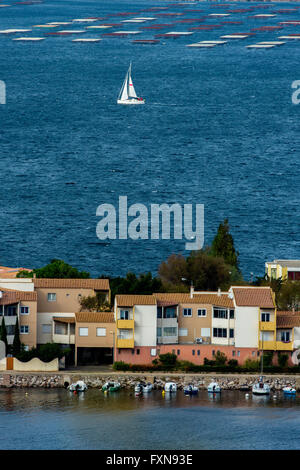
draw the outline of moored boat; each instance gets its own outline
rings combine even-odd
[[[120,390],[121,384],[118,382],[110,381],[112,382],[107,382],[103,385],[102,390],[103,391],[114,392]]]
[[[219,384],[216,382],[211,382],[208,386],[207,391],[211,393],[219,393],[221,392],[221,388]]]
[[[292,387],[288,386],[286,388],[285,386],[282,390],[284,394],[289,395],[296,395],[296,389]]]
[[[77,392],[82,392],[86,391],[88,387],[87,386],[84,381],[80,381],[80,380],[68,386],[68,390],[70,391]]]
[[[188,384],[190,385],[186,385],[183,390],[185,395],[194,395],[198,394],[198,387],[192,384]]]
[[[269,395],[270,393],[270,386],[266,383],[264,382],[263,377],[262,375],[259,379],[259,381],[253,385],[252,389],[252,393],[255,395]]]
[[[178,391],[177,390],[177,384],[174,382],[166,382],[164,388],[165,392],[170,392],[170,393]]]

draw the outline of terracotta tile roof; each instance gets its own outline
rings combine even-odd
[[[30,272],[33,270],[29,269],[20,267],[16,268],[7,267],[3,266],[0,266],[0,278],[16,278],[17,274],[21,271],[26,271]]]
[[[293,312],[277,312],[276,319],[276,327],[279,328],[287,328],[300,327],[300,312],[295,312],[293,315]],[[289,313],[289,315],[286,314]]]
[[[115,323],[114,314],[113,312],[77,312],[76,314],[75,312],[76,322],[81,323]]]
[[[65,323],[75,323],[75,318],[73,317],[53,317],[53,320]]]
[[[177,303],[173,301],[162,300],[158,300],[157,298],[157,306],[160,307],[176,306],[178,305],[178,301]]]
[[[82,289],[109,290],[109,279],[62,279],[40,278],[34,278],[33,280],[35,288],[53,288]]]
[[[274,300],[273,300],[271,288],[267,287],[244,287],[246,288],[238,287],[234,287],[232,288],[237,306],[255,306],[263,308],[275,308]]]
[[[182,304],[188,304],[186,303],[195,304],[207,304],[229,308],[234,308],[233,300],[229,298],[227,293],[219,295],[216,293],[209,293],[193,294],[193,298],[191,298],[190,293],[154,293],[153,295],[157,300],[162,301],[169,301]]]
[[[0,298],[0,305],[6,305],[16,303],[20,301],[37,301],[37,293],[35,292],[21,291],[9,289],[6,289],[0,288],[0,292],[2,292],[2,298]]]
[[[131,307],[135,305],[156,305],[156,300],[154,296],[152,295],[124,295],[120,294],[122,295],[116,295],[116,299],[118,307]]]

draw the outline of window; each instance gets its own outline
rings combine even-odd
[[[237,351],[237,356],[240,357],[240,351]]]
[[[234,338],[234,329],[230,329],[229,332],[230,333],[229,336],[230,338]]]
[[[20,314],[24,315],[28,315],[29,313],[29,307],[25,306],[21,306],[20,309]]]
[[[164,318],[176,318],[176,311],[175,307],[165,307],[164,310]]]
[[[226,318],[228,318],[228,314],[227,310],[224,309],[214,308],[213,314],[214,318],[228,319]]]
[[[215,356],[215,350],[212,350],[212,356]]]
[[[120,329],[119,332],[118,337],[121,339],[132,339],[133,337],[133,331],[128,329]]]
[[[290,332],[288,331],[282,331],[281,334],[281,341],[284,342],[290,342]]]
[[[213,328],[213,336],[215,337],[222,338],[226,338],[227,336],[227,329],[223,328]]]
[[[200,350],[197,350],[197,355],[200,356]]]
[[[162,307],[157,307],[157,318],[162,318]]]
[[[233,358],[235,355],[235,351],[233,349],[232,354]]]
[[[141,354],[140,353],[140,349],[137,349],[136,352],[137,355]]]
[[[257,351],[257,356],[260,356],[260,351]]]
[[[55,334],[62,335],[67,335],[68,333],[68,327],[66,323],[55,322],[54,331]]]
[[[230,319],[234,319],[234,310],[230,310]]]
[[[195,353],[195,350],[192,350],[192,354],[194,357]]]
[[[136,350],[132,349],[132,355],[134,355],[135,351]]]
[[[271,268],[271,279],[276,279],[276,268]]]
[[[186,317],[191,317],[192,315],[192,309],[190,308],[184,308],[183,311],[183,316]]]
[[[180,354],[180,350],[177,350],[177,356],[181,355]]]
[[[7,335],[14,335],[15,333],[15,325],[6,325],[6,329]]]
[[[20,333],[23,334],[28,334],[29,332],[29,326],[27,325],[21,325],[20,328]]]
[[[177,336],[177,328],[175,327],[165,327],[163,330],[164,337],[165,336]]]
[[[16,316],[17,314],[17,307],[15,306],[8,306],[6,310],[5,312],[4,310],[4,315],[7,316]]]
[[[255,354],[255,351],[252,351],[252,355],[254,358]]]
[[[79,336],[88,336],[88,327],[79,327]]]
[[[128,320],[129,318],[129,311],[127,310],[121,310],[120,313],[120,319],[123,320]]]
[[[51,301],[56,301],[56,293],[48,293],[48,299],[49,303]]]
[[[52,330],[52,325],[50,324],[42,324],[42,333],[47,334],[51,333],[49,334],[51,334]]]
[[[210,337],[210,328],[201,328],[201,336],[204,337]]]
[[[172,349],[172,354],[175,354],[175,349]]]
[[[181,328],[179,330],[179,336],[184,337],[188,336],[188,330],[189,329]]]
[[[206,309],[198,309],[197,314],[198,312],[198,317],[206,317]]]
[[[261,321],[264,322],[270,322],[270,313],[261,313]]]
[[[99,336],[105,337],[106,335],[106,328],[98,328],[97,327],[96,334],[99,338]]]
[[[162,328],[161,327],[157,327],[157,337],[161,337],[162,335]]]
[[[151,356],[156,356],[156,349],[154,348],[153,349],[152,348],[150,352]]]

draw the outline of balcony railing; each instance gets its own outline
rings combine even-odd
[[[116,342],[116,347],[119,348],[134,348],[134,338],[129,339],[125,339],[117,337]]]
[[[276,341],[276,349],[282,351],[292,351],[293,349],[293,341],[287,342],[280,341]]]
[[[276,326],[275,322],[271,321],[270,322],[266,322],[260,321],[259,324],[260,330],[263,331],[274,331],[276,330]]]
[[[73,334],[67,335],[69,334],[53,334],[53,336],[52,338],[54,343],[65,344],[75,344],[75,335]]]
[[[259,344],[259,349],[268,350],[275,350],[276,348],[276,341],[261,341],[260,339]]]
[[[122,319],[118,319],[117,322],[117,328],[122,329],[134,329],[134,321],[133,319],[129,320]]]

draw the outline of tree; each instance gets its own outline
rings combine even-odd
[[[282,283],[280,291],[277,293],[276,300],[277,305],[280,310],[299,310],[300,306],[300,281],[291,281],[287,280]]]
[[[120,294],[131,294],[150,295],[155,292],[160,292],[162,288],[162,284],[160,279],[152,276],[151,272],[141,274],[138,276],[131,272],[128,272],[125,278],[124,277],[110,278],[110,283],[112,302],[113,303],[115,295]]]
[[[13,339],[12,352],[15,357],[16,356],[21,352],[21,345],[19,328],[18,317],[17,317],[15,326],[14,341]]]
[[[161,280],[164,285],[175,286],[180,287],[180,290],[183,291],[188,290],[184,283],[183,279],[190,281],[188,273],[187,261],[185,257],[181,255],[172,254],[166,261],[160,264],[158,272]]]
[[[4,318],[5,317],[2,317],[1,332],[0,340],[4,342],[6,347],[6,353],[8,349],[7,334]]]
[[[75,278],[84,278],[82,279],[90,278],[90,274],[85,271],[80,271],[77,269],[66,263],[62,260],[56,259],[52,259],[50,263],[45,266],[41,268],[35,269],[31,272],[25,271],[20,271],[17,275],[17,277],[30,277],[32,278],[35,274],[37,278],[62,278],[66,279]]]
[[[215,356],[215,361],[216,365],[220,366],[224,366],[226,364],[227,360],[227,356],[223,352],[219,351],[218,350]]]
[[[106,300],[106,295],[99,292],[94,296],[92,296],[82,297],[80,300],[81,310],[84,310],[98,312],[110,312],[111,308],[110,304]]]
[[[201,250],[199,251],[193,251],[187,259],[187,264],[188,278],[193,284],[196,290],[215,291],[219,288],[227,289],[230,285],[230,281],[231,273],[230,268],[224,261],[223,257],[214,257],[209,255]]]
[[[233,237],[229,232],[229,223],[227,218],[219,225],[217,233],[213,240],[212,245],[210,251],[211,255],[217,257],[222,257],[227,264],[238,268],[238,257],[239,253],[235,250]]]

